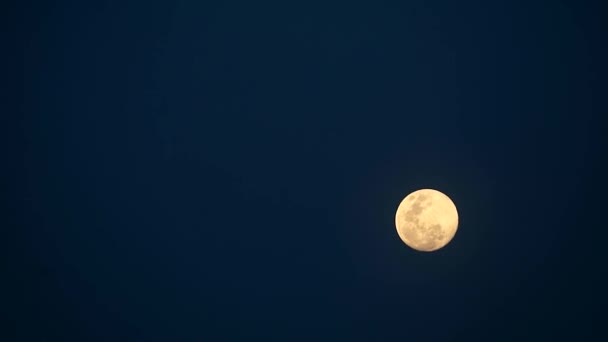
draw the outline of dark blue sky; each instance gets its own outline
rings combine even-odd
[[[7,56],[10,86],[3,144],[8,147],[3,173],[3,227],[10,239],[4,253],[8,318],[8,341],[517,341],[537,339],[601,340],[605,301],[605,187],[606,125],[606,7],[599,1],[397,1],[393,2],[185,1],[61,1],[5,5],[3,24],[16,46]],[[395,234],[394,213],[403,196],[420,188],[436,188],[452,198],[460,213],[460,229],[451,244],[434,253],[420,253],[406,247]]]

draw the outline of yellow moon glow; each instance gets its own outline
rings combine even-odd
[[[450,198],[444,194],[438,191],[430,189],[423,189],[414,192],[408,195],[403,199],[398,208],[396,213],[395,222],[398,234],[402,241],[415,250],[428,252],[437,250],[448,244],[454,236],[458,227],[458,213],[456,207]]]

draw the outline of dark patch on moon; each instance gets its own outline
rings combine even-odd
[[[412,229],[408,229],[411,233],[405,235],[409,237],[408,238],[417,243],[417,247],[423,250],[432,250],[436,248],[444,239],[445,235],[440,224],[434,224],[428,226],[424,224],[420,224],[418,219],[416,219],[416,222],[412,225]]]
[[[435,224],[428,227],[427,230],[426,236],[430,239],[436,241],[440,241],[444,239],[444,233],[440,224]]]
[[[410,198],[415,201],[414,202],[409,210],[405,214],[405,221],[410,222],[418,222],[417,216],[418,216],[422,213],[424,209],[428,207],[432,204],[432,201],[427,194],[421,194],[417,196],[415,195]]]

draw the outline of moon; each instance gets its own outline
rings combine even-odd
[[[443,247],[449,243],[455,235],[458,227],[458,213],[455,205],[449,197],[439,191],[431,189],[420,189],[406,196],[401,202],[397,210],[395,218],[395,222],[398,234],[402,241],[407,245],[416,250],[428,252],[435,251]]]

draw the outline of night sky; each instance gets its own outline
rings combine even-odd
[[[1,167],[3,294],[3,341],[505,341],[546,340],[593,341],[605,339],[607,258],[606,179],[608,92],[606,77],[608,17],[604,1],[342,1],[180,1],[21,1],[2,5],[5,80],[9,80],[1,116],[3,155]],[[402,198],[421,187],[441,190],[455,202],[460,216],[459,230],[450,244],[431,254],[407,248],[397,235],[393,217]]]

